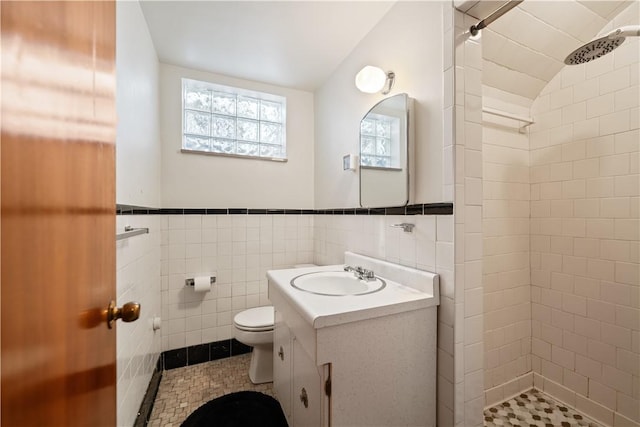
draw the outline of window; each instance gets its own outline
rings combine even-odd
[[[361,121],[361,166],[379,168],[399,168],[398,138],[400,123],[399,118],[391,116],[369,113],[366,118]]]
[[[280,160],[286,160],[286,98],[279,96],[182,78],[183,109],[183,128],[182,151],[210,153],[225,155]]]

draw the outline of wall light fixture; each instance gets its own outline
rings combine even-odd
[[[373,93],[380,92],[384,95],[388,94],[394,85],[395,77],[395,73],[391,71],[385,73],[382,69],[373,66],[367,65],[356,74],[355,81],[356,87],[361,91],[367,93]]]

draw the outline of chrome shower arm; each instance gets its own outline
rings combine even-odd
[[[512,9],[525,0],[511,0],[496,10],[488,16],[476,24],[470,27],[470,32],[473,37],[478,34],[479,30],[483,29]]]

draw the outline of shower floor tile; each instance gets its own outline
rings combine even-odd
[[[484,427],[500,426],[547,427],[600,427],[602,426],[581,414],[574,409],[555,401],[547,395],[535,389],[532,389],[502,403],[489,408],[484,411]]]
[[[164,371],[159,387],[148,426],[157,427],[177,427],[198,407],[212,399],[234,392],[248,390],[261,392],[273,396],[273,388],[271,383],[255,385],[250,382],[248,375],[251,353],[180,368]]]

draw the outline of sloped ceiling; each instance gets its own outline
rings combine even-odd
[[[161,61],[190,68],[297,89],[312,91],[324,82],[344,59],[389,10],[396,1],[161,1],[143,0],[140,2],[157,53]]]
[[[482,33],[483,62],[483,84],[533,100],[564,65],[564,60],[567,55],[582,45],[594,39],[607,23],[635,0],[578,1],[574,0],[562,0],[546,1],[526,0],[488,26]],[[456,1],[457,8],[479,19],[485,18],[508,1],[483,1]]]
[[[311,91],[320,86],[364,36],[375,26],[396,1],[162,1],[142,0],[141,5],[160,60],[178,65],[268,83]],[[579,46],[592,40],[613,17],[636,0],[525,0],[483,30],[484,84],[533,100],[564,65],[564,58]],[[509,1],[503,0],[454,0],[455,7],[481,20]]]

